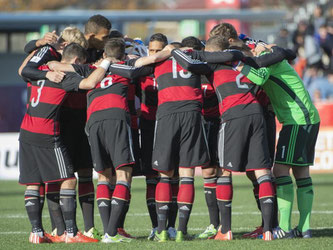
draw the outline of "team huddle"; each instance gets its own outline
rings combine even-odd
[[[30,243],[83,242],[99,242],[108,243],[129,242],[136,239],[125,231],[124,222],[130,205],[132,176],[145,175],[147,207],[152,226],[148,240],[182,242],[194,238],[186,232],[194,200],[194,176],[196,167],[201,167],[210,226],[194,237],[200,239],[233,240],[231,217],[233,195],[232,172],[244,172],[253,184],[253,193],[262,216],[262,224],[252,232],[245,234],[244,238],[259,238],[266,240],[300,237],[311,238],[310,221],[314,191],[308,167],[313,164],[315,146],[319,128],[320,118],[301,80],[288,61],[296,58],[292,51],[239,35],[230,23],[217,24],[210,32],[209,39],[204,43],[194,36],[169,44],[166,36],[158,32],[151,36],[147,47],[140,41],[125,37],[119,32],[111,29],[111,23],[102,15],[94,15],[86,23],[84,33],[74,27],[66,27],[58,37],[54,32],[48,33],[41,39],[29,42],[24,49],[29,54],[18,71],[27,84],[27,110],[22,122],[19,139],[20,183],[26,185],[25,206],[32,228],[29,239]],[[291,220],[294,192],[290,169],[296,179],[298,208],[300,215],[299,224],[292,229]],[[103,228],[102,234],[94,226],[95,189],[92,177],[93,168],[98,174],[96,199]],[[42,223],[42,212],[45,197],[48,205],[53,233],[45,233]],[[84,222],[84,232],[79,231],[76,222],[76,184]],[[276,135],[275,116],[283,126],[276,146],[275,141]],[[178,228],[174,225],[178,214]]]

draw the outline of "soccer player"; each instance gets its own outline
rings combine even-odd
[[[141,136],[141,155],[143,172],[146,177],[146,202],[152,225],[151,233],[148,237],[148,240],[153,240],[157,229],[157,219],[155,197],[156,186],[158,182],[158,172],[152,169],[152,157],[154,134],[157,105],[158,101],[157,96],[158,88],[156,80],[153,74],[142,77],[138,79],[139,82],[141,102],[140,128]],[[155,33],[150,38],[148,48],[149,55],[154,55],[162,50],[168,43],[166,36],[160,33]]]
[[[91,170],[92,166],[90,157],[90,148],[84,134],[85,114],[85,108],[86,104],[85,99],[85,93],[72,92],[68,94],[68,97],[63,104],[60,113],[61,127],[60,125],[62,140],[65,143],[75,171],[79,171],[79,198],[85,223],[85,233],[89,231],[93,226],[93,193],[92,172]],[[60,60],[63,47],[70,42],[74,42],[80,44],[85,48],[87,47],[87,42],[82,32],[76,28],[72,27],[68,27],[63,30],[57,43],[53,45],[46,45],[38,49],[34,56],[28,61],[23,73],[28,74],[30,78],[37,78],[42,79],[43,75],[47,78],[56,82],[60,82],[64,74],[58,71],[50,72],[46,72],[40,71],[37,67],[53,60]],[[59,203],[59,198],[60,186],[56,183],[48,183],[46,186],[46,194],[52,225],[52,241],[56,242],[64,240],[64,236],[65,225],[61,215],[61,211]],[[82,150],[82,156],[77,155]],[[57,74],[54,78],[52,74]],[[77,108],[81,107],[81,111]],[[48,74],[52,75],[49,78]]]
[[[205,166],[209,161],[208,145],[205,139],[205,132],[202,123],[201,111],[202,107],[202,103],[201,80],[200,75],[186,71],[178,65],[175,59],[171,58],[163,62],[154,65],[154,73],[158,86],[158,107],[156,115],[156,119],[154,141],[154,146],[152,158],[153,168],[159,172],[161,178],[157,185],[155,199],[158,218],[158,232],[155,233],[155,240],[162,242],[167,241],[168,237],[166,225],[172,200],[171,179],[176,169],[179,169],[180,181],[180,185],[177,200],[178,205],[179,221],[176,238],[176,242],[183,242],[187,236],[187,226],[191,211],[194,198],[194,169],[198,166]],[[173,48],[169,46],[168,49]]]
[[[243,34],[238,35],[236,30],[230,23],[220,23],[213,28],[210,33],[210,37],[215,35],[224,37],[232,45],[243,47],[243,43],[251,49],[253,49],[259,44],[266,44],[262,41],[257,41],[250,38]],[[269,99],[263,90],[261,88],[257,93],[257,99],[263,107],[267,130],[267,134],[271,163],[273,164],[275,149],[276,128],[275,121],[275,115],[272,109]],[[256,68],[269,66],[284,60],[285,58],[294,59],[295,55],[290,51],[275,47],[273,53],[254,58],[252,57],[248,57],[244,59],[247,63]],[[259,186],[253,172],[247,172],[247,177],[253,182],[253,192],[259,209],[260,211],[259,190]],[[262,225],[258,227],[252,232],[244,234],[243,237],[256,238],[262,234],[262,230],[263,222]],[[276,192],[274,193],[275,205],[273,217],[273,228],[278,227],[278,218],[277,209]],[[207,62],[216,62],[218,55],[213,57],[206,57]],[[275,179],[273,178],[274,189],[276,189],[275,184]]]
[[[231,65],[223,64],[209,64],[209,65],[192,60],[179,50],[175,50],[171,53],[179,63],[186,69],[191,70],[194,68],[200,68],[204,73],[204,68],[211,71],[211,75],[207,77],[213,84],[219,100],[221,120],[219,135],[219,163],[223,171],[219,171],[217,183],[216,194],[221,217],[221,227],[214,239],[217,240],[232,240],[231,221],[231,205],[233,192],[231,172],[237,172],[254,171],[260,186],[260,200],[264,222],[264,233],[263,240],[272,240],[272,227],[271,220],[273,209],[273,187],[271,182],[269,154],[267,148],[266,129],[262,109],[256,98],[254,91],[255,86],[245,77],[234,70]],[[229,42],[221,37],[216,36],[210,38],[206,44],[206,50],[211,52],[218,51],[222,51],[229,47]]]
[[[60,85],[48,80],[37,80],[31,81],[32,85],[30,100],[27,112],[22,122],[20,133],[20,149],[19,153],[20,159],[20,177],[19,182],[27,186],[25,194],[26,209],[32,226],[32,230],[29,240],[32,243],[50,243],[49,238],[45,236],[41,221],[41,212],[39,206],[39,185],[43,182],[47,183],[60,182],[60,204],[66,227],[65,241],[68,243],[83,242],[97,242],[97,240],[86,237],[79,232],[76,225],[75,214],[75,191],[76,179],[73,173],[72,165],[66,148],[62,142],[59,131],[59,113],[61,104],[66,97],[68,92],[80,89],[88,89],[93,88],[98,81],[104,76],[105,70],[101,68],[88,78],[84,79],[80,76],[74,73],[68,73]],[[83,63],[86,58],[85,50],[78,44],[73,43],[65,47],[62,61],[69,63]],[[29,79],[25,72],[23,68],[22,76]],[[37,57],[39,52],[34,56]]]
[[[263,87],[270,99],[279,122],[283,124],[279,137],[273,172],[276,178],[278,207],[280,214],[280,219],[279,228],[274,231],[274,238],[291,238],[295,236],[306,238],[311,238],[310,221],[313,199],[313,191],[312,182],[309,171],[309,166],[313,164],[316,141],[319,129],[320,118],[317,110],[313,104],[308,93],[305,88],[301,79],[286,60],[266,68],[255,69],[247,65],[239,66],[238,70],[252,81],[257,84]],[[291,217],[294,195],[292,179],[290,176],[290,168],[296,180],[298,208],[300,216],[298,225],[293,231],[291,227]]]
[[[85,25],[85,28],[84,33],[85,37],[88,42],[88,47],[87,51],[88,53],[87,63],[93,63],[97,61],[102,58],[103,58],[103,51],[105,44],[109,37],[112,26],[111,22],[105,17],[101,15],[98,14],[91,17],[90,17]]]
[[[128,87],[130,80],[110,72],[96,87],[88,93],[88,99],[87,120],[86,129],[90,143],[94,167],[98,174],[97,197],[99,205],[103,202],[105,209],[100,209],[100,213],[104,228],[105,234],[101,242],[107,243],[128,242],[131,240],[117,233],[117,228],[119,224],[119,220],[128,201],[130,196],[130,188],[132,168],[134,161],[132,146],[129,111],[127,101]],[[110,39],[105,46],[105,55],[112,58],[115,63],[119,60],[118,67],[125,68],[121,66],[122,62],[125,58],[125,42],[121,39]],[[111,198],[110,181],[112,174],[111,168],[115,169],[117,180],[116,185]],[[76,67],[76,71],[80,71],[82,75],[89,75],[92,70],[88,67],[82,68]],[[108,69],[109,65],[102,65],[104,67]]]

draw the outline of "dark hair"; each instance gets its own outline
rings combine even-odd
[[[195,50],[202,50],[204,47],[201,41],[197,38],[193,36],[189,36],[189,37],[184,38],[181,43],[182,47],[190,47],[194,49]]]
[[[181,48],[182,46],[183,45],[179,42],[171,42],[170,44],[174,46],[176,48]]]
[[[85,49],[80,45],[76,43],[70,43],[64,48],[63,52],[62,59],[68,61],[76,57],[81,61],[84,62],[87,58],[87,54],[86,49]]]
[[[85,34],[87,34],[92,33],[97,34],[101,28],[104,28],[110,31],[112,26],[110,21],[105,17],[101,15],[95,15],[89,18],[89,19],[85,25]]]
[[[212,47],[219,50],[224,50],[229,48],[230,44],[227,38],[220,36],[213,36],[209,38],[206,43],[206,47]]]
[[[238,40],[238,35],[236,30],[232,24],[228,23],[220,23],[213,27],[213,29],[211,30],[209,35],[210,37],[215,36],[222,36],[226,38],[226,39],[230,39],[231,38],[236,40],[237,38]]]
[[[125,43],[123,39],[119,38],[112,38],[108,40],[105,45],[104,50],[107,57],[111,57],[115,58],[121,61],[125,54]]]
[[[116,30],[112,30],[110,33],[109,38],[124,38],[124,36],[120,31]]]
[[[165,47],[168,43],[167,37],[164,34],[160,33],[156,33],[154,34],[150,37],[149,42],[157,41],[159,42],[163,42]]]

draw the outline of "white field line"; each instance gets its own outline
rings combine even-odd
[[[0,235],[4,235],[19,234],[28,234],[31,232],[25,231],[14,231],[10,232],[11,231],[7,232],[0,232]],[[129,232],[144,232],[142,231],[148,232],[152,229],[150,228],[138,228],[134,229],[128,229]],[[233,228],[233,231],[238,232],[236,231],[247,230],[251,230],[254,228],[246,227],[239,227],[237,228]],[[330,227],[316,227],[310,228],[313,230],[318,230],[333,229],[333,226],[328,226]],[[188,228],[189,231],[201,231],[205,230],[205,228]]]
[[[0,215],[0,219],[16,219],[27,218],[27,215],[25,214],[8,214],[6,215]],[[232,212],[232,215],[259,215],[262,213],[258,212]],[[332,210],[320,211],[315,210],[311,212],[313,213],[311,214],[333,214],[333,212]],[[149,216],[149,214],[147,213],[129,213],[126,215],[132,217],[141,216]],[[192,215],[190,216],[208,216],[208,213],[206,212],[202,212],[196,213],[198,212],[194,212],[190,214]],[[46,211],[46,214],[43,215],[43,218],[49,218],[49,216]],[[295,214],[299,214],[299,212],[298,211],[294,211],[291,213]],[[99,217],[98,213],[93,216],[98,217]]]

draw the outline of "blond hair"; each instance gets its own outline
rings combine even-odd
[[[80,45],[84,48],[87,49],[88,47],[88,43],[84,35],[78,28],[74,27],[66,27],[62,32],[59,38],[59,42],[64,42],[64,41],[68,43],[76,43]]]

